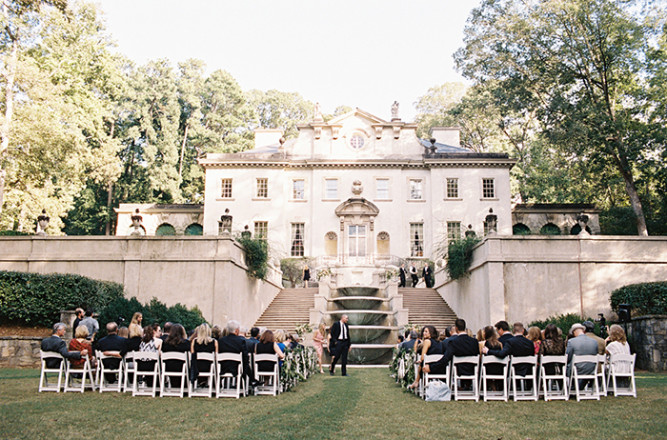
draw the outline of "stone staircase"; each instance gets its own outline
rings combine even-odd
[[[399,288],[398,293],[403,295],[403,307],[409,310],[408,318],[409,324],[416,324],[420,326],[429,325],[434,325],[439,332],[443,331],[447,327],[453,325],[457,317],[450,307],[434,289],[424,288]]]
[[[278,294],[267,308],[254,325],[261,328],[262,327],[273,330],[282,329],[292,334],[298,325],[309,323],[309,310],[314,307],[314,295],[318,293],[318,288],[285,288]]]

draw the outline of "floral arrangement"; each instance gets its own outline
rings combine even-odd
[[[415,381],[415,370],[414,366],[418,359],[417,354],[413,351],[406,351],[402,349],[395,348],[393,357],[389,367],[390,369],[390,375],[395,378],[397,383],[401,385],[401,387],[406,388]]]
[[[324,268],[317,271],[316,276],[318,281],[322,279],[324,277],[331,277],[332,273],[331,269],[328,267]]]
[[[298,346],[295,348],[286,350],[282,368],[280,372],[280,380],[282,391],[284,392],[288,391],[300,382],[307,380],[308,377],[317,371],[317,356],[315,350],[311,347]]]
[[[314,327],[310,324],[306,323],[307,324],[303,324],[296,326],[295,331],[299,337],[303,337],[304,334],[307,334],[312,332]]]

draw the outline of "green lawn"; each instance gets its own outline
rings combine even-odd
[[[238,399],[194,399],[134,397],[128,394],[107,393],[63,394],[37,392],[38,370],[0,369],[0,439],[106,438],[143,439],[338,439],[453,439],[457,438],[488,439],[667,439],[667,375],[639,373],[637,379],[639,399],[607,397],[600,401],[538,402],[443,402],[427,403],[396,386],[385,369],[350,369],[349,377],[318,375],[279,397],[263,396]]]

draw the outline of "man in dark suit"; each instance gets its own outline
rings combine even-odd
[[[483,353],[503,358],[509,355],[517,357],[526,356],[535,356],[535,350],[533,342],[524,336],[524,327],[522,323],[518,322],[513,324],[513,330],[514,336],[503,343],[502,349],[489,349],[485,346],[483,349]],[[524,377],[529,367],[529,364],[516,364],[515,370],[517,375]]]
[[[256,345],[259,341],[259,335],[260,329],[257,327],[252,327],[250,331],[250,337],[246,339],[246,344],[248,353],[253,353],[254,351],[254,345]]]
[[[63,323],[56,323],[53,327],[52,335],[46,338],[41,341],[41,350],[47,352],[56,352],[60,354],[65,358],[70,359],[80,359],[88,354],[88,350],[78,351],[68,351],[66,342],[61,338],[64,336],[66,329],[66,325]],[[58,368],[60,364],[60,359],[47,359],[46,364],[47,368]]]
[[[341,370],[343,376],[347,376],[346,372],[347,358],[350,345],[349,327],[347,323],[348,319],[348,315],[343,315],[340,320],[334,323],[331,327],[330,331],[331,335],[330,344],[330,349],[333,359],[329,370],[331,375],[335,375],[335,366],[339,359],[341,362]]]
[[[499,340],[504,346],[506,341],[513,337],[510,331],[509,325],[507,321],[498,321],[495,325],[496,330],[499,336]]]
[[[104,366],[110,369],[116,369],[118,368],[123,357],[127,351],[127,339],[117,335],[118,327],[115,322],[110,322],[106,324],[107,336],[99,340],[96,345],[96,349],[100,351],[107,356],[113,356],[113,358],[103,360]],[[114,373],[110,373],[105,376],[108,382],[114,382],[116,378]]]
[[[423,269],[422,272],[422,277],[424,280],[425,284],[427,288],[431,288],[433,285],[433,274],[432,270],[428,264],[426,264]]]
[[[405,264],[401,264],[400,268],[399,269],[399,283],[398,288],[402,288],[406,287],[406,282],[407,272],[405,268]]]
[[[474,356],[479,354],[479,342],[474,338],[467,335],[466,330],[466,322],[462,319],[457,319],[451,337],[447,339],[446,349],[445,353],[439,360],[434,363],[428,364],[424,367],[424,371],[436,374],[445,374],[447,366],[454,356]],[[472,375],[474,372],[474,366],[470,364],[459,364],[457,372],[461,375]]]
[[[218,342],[218,353],[238,353],[242,354],[242,359],[244,375],[252,378],[252,371],[249,364],[248,349],[246,339],[240,335],[240,323],[234,320],[230,320],[227,325],[227,336],[221,337]],[[230,361],[225,361],[221,363],[221,369],[220,373],[227,373],[236,374],[237,368],[238,366],[236,362]]]
[[[76,317],[73,323],[72,328],[72,334],[74,335],[78,326],[83,319],[85,314],[84,315],[84,310],[81,308],[76,308],[75,311],[75,315]]]

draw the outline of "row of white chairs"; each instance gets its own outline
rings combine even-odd
[[[83,393],[87,389],[101,392],[132,392],[132,396],[177,396],[182,398],[186,394],[190,397],[239,397],[247,395],[251,385],[245,380],[241,353],[197,353],[197,360],[209,362],[210,367],[208,371],[198,371],[198,379],[192,383],[189,377],[192,359],[189,352],[129,352],[121,359],[115,356],[108,356],[96,351],[97,365],[94,369],[87,358],[81,367],[75,368],[57,352],[48,352],[40,351],[41,365],[39,391],[69,392],[74,391]],[[278,357],[274,354],[253,354],[251,358],[254,374],[254,380],[263,384],[252,388],[255,395],[277,395],[280,391],[280,378]],[[222,373],[222,362],[236,362],[237,368],[236,373]],[[177,371],[168,371],[165,364],[169,361],[180,362],[181,368]],[[274,366],[270,371],[258,371],[258,362],[268,362]],[[104,364],[104,359],[118,359],[120,362],[117,368],[110,368]],[[56,368],[47,368],[47,363],[50,359],[57,360],[59,364]],[[141,370],[140,364],[153,365],[149,371]],[[199,386],[200,380],[205,381],[206,386]],[[111,381],[106,379],[113,376]]]
[[[626,395],[636,397],[634,370],[636,355],[594,355],[590,356],[574,355],[572,361],[573,367],[568,378],[567,373],[567,356],[534,356],[518,357],[512,356],[501,358],[494,356],[477,356],[453,357],[444,374],[423,373],[415,392],[424,399],[429,382],[437,380],[443,381],[450,387],[454,400],[499,400],[508,401],[511,396],[515,400],[538,400],[541,395],[545,401],[556,400],[568,400],[573,393],[578,401],[584,399],[599,399],[610,391],[615,396]],[[578,366],[585,363],[595,363],[595,368],[591,374],[582,374]],[[462,375],[458,372],[460,364],[467,364],[473,368],[473,375]],[[443,355],[426,355],[425,364],[436,362]],[[492,365],[503,372],[499,374],[490,374],[487,368]],[[525,375],[518,375],[517,368],[520,364],[525,371]],[[405,366],[399,365],[399,375],[404,375]],[[462,381],[467,381],[470,386],[462,387]],[[415,369],[420,367],[415,363]]]

